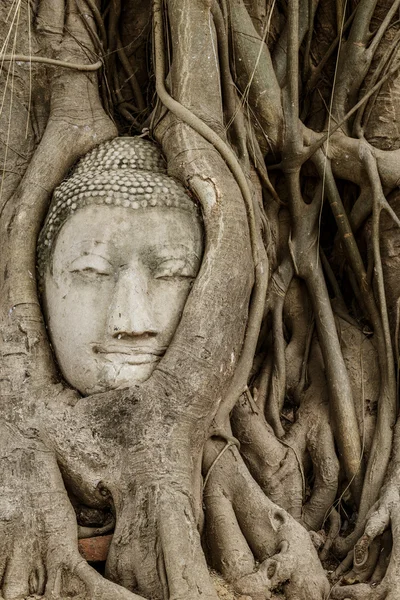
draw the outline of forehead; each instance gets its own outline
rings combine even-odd
[[[53,260],[67,260],[73,255],[88,252],[105,252],[118,254],[120,259],[127,255],[144,252],[148,249],[156,247],[160,249],[175,246],[180,246],[196,253],[201,252],[202,238],[202,230],[199,220],[194,213],[174,208],[163,208],[155,207],[135,210],[130,208],[100,205],[92,205],[80,209],[67,220],[61,229],[55,241],[53,256]]]

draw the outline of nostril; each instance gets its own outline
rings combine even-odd
[[[120,273],[115,285],[112,301],[109,309],[108,324],[108,331],[115,338],[146,336],[147,337],[157,335],[158,329],[156,316],[153,312],[151,302],[148,293],[148,284],[145,275],[135,271],[135,277],[132,276],[131,270],[126,270]]]

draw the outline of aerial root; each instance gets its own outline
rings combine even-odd
[[[376,568],[381,549],[381,537],[379,536],[369,543],[369,549],[365,561],[361,564],[355,563],[352,570],[347,574],[345,576],[343,580],[345,584],[363,583],[369,581]]]
[[[320,553],[320,558],[322,562],[327,559],[333,543],[335,538],[340,534],[341,521],[340,516],[337,510],[333,507],[332,507],[328,518],[329,522],[329,528],[325,543]]]
[[[239,593],[249,595],[256,600],[267,600],[275,588],[284,585],[286,598],[292,600],[323,600],[330,588],[308,532],[285,511],[272,502],[265,496],[248,471],[237,449],[232,446],[221,458],[210,476],[204,496],[206,512],[206,531],[211,557],[216,567],[231,582]],[[260,563],[259,568],[255,567],[256,561]]]
[[[398,535],[400,527],[400,500],[398,488],[394,477],[383,490],[380,498],[371,510],[362,536],[354,548],[354,568],[346,578],[346,581],[364,581],[369,578],[370,584],[363,583],[335,587],[332,591],[332,598],[343,600],[347,598],[351,600],[396,600],[400,595],[400,541]],[[390,524],[390,530],[387,529]]]
[[[122,493],[115,503],[116,513],[116,526],[106,565],[106,576],[113,581],[139,593],[147,598],[162,597],[191,600],[218,600],[211,581],[201,546],[197,525],[194,517],[192,500],[183,483],[176,480],[166,480],[148,475],[147,485],[138,485],[131,494]]]
[[[380,583],[383,579],[389,565],[392,548],[392,536],[391,531],[387,530],[382,534],[381,539],[381,546],[376,567],[372,575],[371,580],[371,584],[375,584]]]

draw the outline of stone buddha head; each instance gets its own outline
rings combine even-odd
[[[99,146],[83,157],[69,177],[55,190],[50,208],[38,241],[38,276],[49,335],[61,371],[66,381],[84,395],[125,387],[148,379],[168,347],[179,322],[193,281],[199,270],[203,248],[202,224],[197,206],[180,184],[166,174],[164,159],[155,145],[140,138],[117,138]]]

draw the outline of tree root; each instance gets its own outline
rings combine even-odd
[[[347,360],[340,326],[335,321],[319,260],[322,185],[311,202],[303,202],[299,165],[332,135],[330,150],[351,159],[327,162],[320,152],[321,177],[333,201],[337,198],[328,185],[340,174],[361,184],[365,178],[365,143],[333,133],[361,104],[346,106],[361,86],[349,68],[338,76],[342,94],[333,110],[342,120],[325,135],[303,130],[299,122],[298,0],[287,5],[287,86],[280,90],[265,42],[253,28],[246,3],[240,0],[221,1],[224,17],[231,6],[231,29],[226,37],[221,19],[215,36],[209,2],[202,0],[167,0],[171,41],[186,38],[189,47],[156,38],[158,62],[166,45],[171,52],[170,74],[157,72],[158,94],[178,117],[164,116],[154,131],[169,155],[169,168],[197,193],[203,208],[208,249],[203,268],[191,294],[173,344],[151,383],[110,397],[111,405],[102,398],[79,400],[53,384],[52,356],[48,349],[33,277],[36,236],[52,190],[79,155],[117,132],[99,104],[96,76],[51,68],[52,109],[45,135],[19,190],[4,212],[5,253],[1,265],[7,344],[18,334],[19,357],[8,361],[4,379],[13,383],[12,409],[41,394],[34,425],[46,441],[51,440],[64,475],[85,497],[115,504],[116,528],[107,565],[107,574],[129,590],[103,579],[78,557],[76,521],[55,458],[35,435],[18,446],[6,430],[0,465],[5,494],[0,501],[0,535],[5,540],[0,552],[0,588],[5,600],[40,592],[54,598],[81,594],[87,598],[139,598],[129,591],[184,600],[214,599],[197,530],[199,518],[199,462],[205,434],[222,404],[221,426],[246,387],[259,333],[269,275],[258,233],[263,215],[258,215],[245,174],[225,141],[224,110],[229,104],[219,90],[220,65],[224,62],[225,91],[231,84],[231,68],[250,111],[266,126],[259,143],[269,138],[282,155],[292,210],[291,234],[287,246],[291,272],[304,279],[312,303],[327,376],[312,350],[307,385],[305,373],[311,339],[309,318],[300,322],[302,303],[292,312],[291,339],[285,350],[285,304],[274,304],[276,386],[270,387],[268,412],[280,441],[272,433],[261,408],[238,403],[231,418],[253,481],[237,449],[227,446],[223,454],[214,440],[205,455],[206,536],[212,561],[235,585],[237,590],[263,600],[280,586],[288,599],[323,600],[328,584],[307,532],[281,506],[312,529],[318,529],[336,497],[339,468],[326,397],[329,387],[341,460],[358,501],[363,454],[373,456],[368,474],[375,481],[370,497],[378,493],[383,445],[389,461],[389,435],[382,435],[374,456],[365,440],[358,444],[358,431],[365,432],[364,381],[358,386],[356,352]],[[345,580],[361,584],[334,589],[332,597],[394,599],[400,589],[399,552],[400,486],[387,486],[367,521],[365,532],[356,546],[354,567]],[[51,65],[94,70],[97,33],[89,29],[96,23],[103,43],[107,36],[97,0],[86,0],[96,18],[84,27],[74,1],[40,1],[37,31],[53,37],[47,44],[57,58]],[[123,44],[117,38],[122,1],[107,3],[109,33],[141,109],[145,105]],[[398,153],[377,152],[369,167],[370,183],[398,184]],[[247,337],[242,348],[251,284],[248,227],[239,187],[245,199],[257,282]],[[283,403],[288,390],[300,408],[288,435],[280,422]],[[354,46],[351,63],[366,68],[384,23],[369,48]],[[367,277],[357,254],[352,273],[362,294]],[[357,12],[351,34],[361,25],[365,30],[358,43],[368,36],[372,11],[366,20]],[[178,435],[190,443],[159,447],[174,436],[164,424],[173,422]],[[325,555],[339,529],[339,515],[333,510]],[[380,407],[394,406],[394,384],[387,394],[381,380]],[[305,503],[305,475],[314,474],[313,490]],[[379,221],[375,220],[375,267],[379,263]],[[382,367],[393,364],[389,345],[386,353],[378,351]],[[236,183],[213,148],[219,148],[236,176]],[[342,228],[343,240],[350,240],[349,255],[357,248],[349,230]],[[370,502],[363,501],[359,526],[362,530]],[[41,426],[54,399],[54,421]],[[336,216],[339,228],[346,210],[337,202]],[[118,87],[122,80],[116,67],[110,82]],[[223,62],[214,50],[216,39],[225,53]],[[31,51],[25,50],[13,60],[30,59]],[[369,9],[375,1],[361,0],[360,7]],[[229,117],[235,117],[235,102],[232,97]],[[187,457],[174,462],[168,452]],[[79,412],[85,402],[97,408]],[[286,101],[283,132],[282,94]],[[142,434],[124,437],[128,429]],[[146,449],[138,459],[136,448]],[[369,287],[370,302],[376,291]],[[351,91],[342,83],[351,80]],[[99,472],[110,476],[100,481]],[[125,98],[115,91],[118,102]]]
[[[232,582],[239,593],[251,595],[253,599],[262,600],[269,598],[273,590],[280,586],[284,586],[286,598],[295,600],[322,600],[328,592],[329,586],[308,533],[290,515],[270,501],[262,492],[248,472],[236,448],[231,447],[219,460],[210,477],[204,495],[206,514],[206,536],[211,559],[215,567],[223,574],[226,579]],[[204,459],[204,466],[208,464],[217,451],[217,442],[208,442]],[[256,561],[261,565],[256,568]]]
[[[236,405],[231,418],[234,435],[239,439],[241,446],[240,451],[252,475],[266,495],[274,502],[289,512],[295,519],[300,519],[303,499],[303,485],[300,466],[295,453],[276,437],[260,410],[255,411],[244,394]]]
[[[400,494],[398,485],[393,478],[384,488],[380,498],[371,510],[369,514],[363,535],[355,546],[354,553],[354,569],[346,579],[364,581],[370,577],[372,581],[371,585],[364,583],[356,585],[337,587],[332,593],[332,597],[340,600],[346,598],[353,600],[396,600],[400,593],[400,541],[399,537],[400,523]],[[389,559],[391,536],[387,529],[390,525],[393,538],[393,544]]]
[[[113,494],[116,502],[117,521],[106,564],[106,577],[130,590],[136,591],[147,598],[168,598],[193,600],[201,598],[209,600],[216,600],[216,593],[212,585],[202,550],[190,496],[174,478],[169,480],[140,485],[137,481],[130,491],[118,498],[119,494]]]
[[[1,440],[0,453],[2,492],[0,500],[0,594],[4,600],[11,600],[35,594],[58,600],[71,596],[88,600],[144,600],[125,589],[106,580],[86,563],[79,553],[76,518],[53,454],[39,440],[21,435],[18,429],[0,421]]]
[[[63,61],[58,60],[45,57],[36,56],[14,55],[0,54],[0,62],[32,62],[39,63],[71,69],[78,71],[84,71],[89,72],[99,70],[102,66],[102,61],[98,61],[92,64],[82,64]]]
[[[266,495],[309,529],[317,531],[321,527],[327,513],[334,502],[338,486],[339,464],[336,454],[327,401],[326,383],[321,364],[318,345],[314,343],[312,354],[312,368],[309,375],[312,381],[301,399],[301,406],[297,415],[297,420],[282,440],[276,438],[260,410],[254,409],[244,396],[237,404],[232,414],[232,428],[241,445],[240,451],[252,475]],[[310,457],[314,469],[315,479],[311,495],[305,503],[305,474],[308,457]]]

